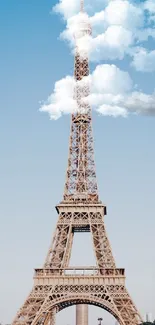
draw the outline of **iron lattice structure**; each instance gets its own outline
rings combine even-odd
[[[79,109],[72,115],[71,124],[71,130],[69,146],[69,153],[67,173],[63,201],[55,207],[59,215],[54,236],[42,269],[36,269],[34,277],[34,285],[28,297],[14,319],[13,325],[54,325],[56,313],[65,308],[74,304],[92,304],[103,308],[111,313],[118,321],[120,325],[137,325],[143,322],[125,286],[125,270],[117,268],[114,259],[105,229],[104,220],[106,213],[106,208],[99,199],[98,194],[94,158],[91,109],[87,100],[82,99],[89,97],[89,86],[87,82],[82,84],[83,78],[89,76],[88,56],[82,57],[77,45],[75,56],[75,63],[74,76],[76,81],[75,92],[75,99]],[[86,268],[82,266],[78,268],[69,268],[69,263],[74,233],[81,232],[91,232],[96,260],[96,267],[92,267]],[[88,21],[83,20],[79,27],[80,35],[87,35],[91,33],[91,28]],[[83,10],[83,5],[81,2],[81,10]]]

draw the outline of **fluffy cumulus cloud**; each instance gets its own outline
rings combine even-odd
[[[91,75],[92,85],[92,90],[93,94],[94,92],[102,94],[111,94],[116,95],[121,93],[125,93],[129,92],[132,87],[132,81],[128,73],[119,69],[119,68],[114,65],[111,65],[106,64],[102,65],[98,65]]]
[[[98,65],[89,78],[85,78],[85,84],[89,83],[91,90],[89,97],[82,99],[90,104],[95,111],[102,115],[106,115],[115,117],[120,116],[126,117],[129,113],[138,114],[144,114],[155,115],[155,94],[148,95],[142,92],[134,91],[133,83],[128,73],[119,69],[119,68],[114,65],[103,64],[105,65]],[[74,98],[76,84],[73,78],[69,76],[59,81],[55,85],[54,92],[50,95],[47,102],[43,104],[40,110],[49,113],[51,119],[57,119],[63,114],[71,113],[76,112],[78,108],[76,102],[73,98]]]
[[[72,17],[67,20],[67,25],[66,30],[65,30],[60,34],[60,38],[65,40],[69,42],[71,49],[72,47],[73,54],[74,52],[76,47],[78,47],[78,51],[80,52],[81,56],[86,55],[89,53],[90,53],[91,47],[91,43],[92,39],[90,35],[89,36],[90,33],[85,34],[87,35],[83,35],[83,28],[84,30],[85,26],[88,26],[88,30],[89,28],[91,32],[91,28],[89,26],[89,18],[87,14],[85,13],[78,13],[78,14]]]
[[[144,48],[137,48],[133,55],[133,60],[132,64],[136,69],[137,71],[150,72],[155,71],[155,50],[149,52]]]
[[[121,26],[112,26],[114,25],[110,26],[106,29],[105,33],[100,34],[96,37],[91,39],[90,52],[89,54],[91,61],[112,60],[119,59],[123,59],[124,56],[127,51],[129,46],[131,45],[133,41],[132,37],[132,33],[128,30]]]
[[[117,25],[122,26],[125,28],[133,30],[133,29],[141,27],[144,25],[144,13],[143,9],[139,6],[134,5],[128,1],[126,0],[116,0],[109,2],[109,3],[105,10],[105,19],[109,25]]]
[[[73,16],[77,13],[78,13],[79,9],[79,1],[77,0],[72,1],[68,0],[60,0],[58,4],[57,4],[53,7],[53,11],[57,13],[60,13],[64,18],[66,20]]]
[[[82,23],[89,24],[89,20],[87,14],[81,13],[68,19],[67,23],[67,27],[65,31],[61,33],[61,38],[68,41],[74,53],[75,48],[75,44],[77,46],[80,53],[82,56],[84,52],[88,55],[91,61],[97,61],[110,59],[113,60],[118,58],[121,59],[124,57],[124,54],[133,41],[132,34],[130,30],[126,29],[120,25],[115,25],[117,26],[112,25],[107,28],[104,32],[93,37],[89,35],[85,35],[81,37],[78,37],[79,30],[79,26],[82,26]],[[102,13],[101,15],[92,17],[93,24],[97,27],[97,19],[102,19]],[[76,38],[76,43],[75,41]]]
[[[146,0],[143,5],[144,9],[148,11],[150,14],[150,15],[154,15],[155,13],[155,4],[154,0]]]
[[[130,0],[85,0],[85,7],[87,12],[79,12],[80,6],[80,0],[60,0],[54,8],[54,12],[61,14],[66,24],[65,30],[61,33],[60,38],[66,41],[69,45],[73,54],[78,50],[81,57],[89,57],[90,60],[98,64],[90,76],[82,78],[82,81],[75,82],[74,77],[68,76],[56,82],[52,93],[45,102],[41,104],[40,111],[49,113],[50,119],[57,119],[63,115],[73,113],[91,106],[100,115],[117,117],[119,116],[126,117],[130,114],[155,115],[155,93],[147,94],[142,91],[135,91],[136,88],[128,72],[122,70],[113,64],[102,64],[102,61],[122,60],[127,55],[131,65],[138,73],[155,71],[155,50],[147,50],[146,45],[149,38],[155,39],[155,0],[136,1]],[[89,96],[85,96],[83,89],[88,89]],[[80,97],[76,100],[77,92]]]
[[[46,102],[41,105],[40,111],[49,113],[50,119],[57,119],[63,114],[67,114],[72,113],[77,110],[77,107],[76,102],[73,98],[73,93],[75,84],[74,79],[70,76],[68,76],[56,82],[55,84],[53,93],[49,96]]]
[[[154,5],[154,0],[147,0],[144,2],[134,2],[127,0],[108,0],[103,2],[104,9],[97,12],[90,16],[89,20],[91,24],[93,33],[91,37],[83,37],[80,41],[79,51],[83,52],[83,47],[85,47],[84,51],[88,53],[91,61],[95,61],[123,59],[126,54],[130,55],[133,48],[142,42],[147,41],[149,37],[155,38],[155,29],[152,22],[155,14]],[[75,31],[79,28],[80,18],[83,19],[84,15],[77,14],[79,7],[79,1],[77,0],[71,2],[68,0],[60,0],[59,4],[54,8],[61,13],[66,20],[66,29],[62,32],[61,37],[62,39],[67,40],[72,50],[75,48]],[[89,7],[95,11],[95,3],[88,0],[86,1],[89,12]],[[88,17],[85,13],[85,19],[88,20]],[[67,6],[69,7],[67,12]]]

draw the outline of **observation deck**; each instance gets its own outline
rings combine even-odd
[[[93,267],[86,267],[88,268],[80,267],[71,267],[73,268],[57,269],[35,269],[34,280],[34,284],[37,285],[71,285],[75,284],[80,285],[86,284],[91,285],[97,284],[102,285],[124,285],[125,281],[125,269],[120,268],[112,269],[100,269]]]

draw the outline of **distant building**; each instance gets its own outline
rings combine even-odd
[[[146,316],[146,322],[152,322],[153,321],[152,318],[152,314],[151,313],[147,313]]]

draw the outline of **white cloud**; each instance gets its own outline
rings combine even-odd
[[[117,59],[122,59],[129,46],[131,46],[133,41],[131,31],[123,27],[118,25],[114,26],[114,25],[108,27],[105,32],[100,34],[95,37],[92,37],[87,34],[79,38],[79,33],[82,29],[83,23],[85,26],[89,26],[89,22],[91,19],[97,27],[97,19],[102,19],[103,14],[98,16],[99,13],[89,19],[87,14],[81,14],[81,13],[77,15],[68,19],[67,23],[67,27],[65,31],[61,34],[61,38],[68,41],[73,53],[75,49],[75,35],[76,37],[76,45],[81,55],[84,56],[83,52],[88,55],[91,61],[98,61],[107,59],[112,60]]]
[[[76,102],[73,98],[73,94],[74,88],[75,85],[74,80],[71,76],[68,76],[56,82],[54,88],[54,92],[50,95],[45,103],[43,103],[40,109],[41,112],[46,112],[49,114],[50,118],[55,120],[59,118],[62,114],[67,114],[71,113],[75,110],[77,110],[77,107]]]
[[[132,29],[143,26],[144,22],[144,13],[141,7],[140,6],[136,6],[130,3],[129,1],[125,0],[114,0],[116,1],[111,1],[108,5],[105,10],[105,19],[109,25],[118,25],[131,30]]]
[[[144,29],[140,29],[135,31],[134,36],[135,39],[138,40],[139,43],[145,41],[147,41],[149,37],[149,36],[153,38],[155,38],[155,29],[153,28],[146,28]]]
[[[95,93],[107,94],[108,93],[115,95],[119,94],[120,93],[125,93],[129,91],[132,87],[132,81],[128,73],[119,69],[119,68],[114,65],[105,64],[103,65],[98,65],[94,71],[91,76],[93,88],[92,87],[92,92]]]
[[[95,16],[90,17],[90,22],[92,26],[100,25],[100,24],[104,22],[105,18],[105,13],[103,10],[99,12],[97,12],[93,15]]]
[[[54,11],[61,14],[64,18],[66,20],[78,13],[80,8],[79,1],[80,0],[73,0],[75,1],[67,0],[59,0],[59,3],[57,4],[53,7],[53,11]]]
[[[82,98],[81,103],[89,103],[99,114],[113,116],[115,117],[120,116],[126,117],[129,113],[155,115],[155,94],[146,94],[141,92],[137,92],[133,91],[134,87],[131,79],[128,73],[119,69],[119,68],[114,65],[104,64],[106,65],[99,65],[89,77],[85,77],[82,81],[81,87],[83,90],[83,83],[87,84],[89,82],[91,91],[90,96],[86,98]],[[75,85],[76,85],[75,81],[72,77],[68,76],[63,79],[58,81],[55,85],[54,92],[49,96],[48,100],[39,110],[49,113],[51,119],[55,119],[59,118],[62,114],[66,114],[71,113],[77,111],[78,108],[75,100],[73,100],[74,94]],[[78,87],[80,86],[80,81]]]
[[[147,10],[152,14],[154,14],[155,12],[155,4],[154,0],[146,0],[144,3],[144,9]]]
[[[91,18],[85,13],[79,13],[80,0],[59,0],[59,3],[54,7],[54,11],[61,14],[66,21],[66,29],[61,33],[60,37],[69,43],[72,53],[75,53],[75,45],[82,57],[89,56],[90,60],[95,62],[99,62],[103,60],[110,60],[123,59],[127,53],[132,59],[132,66],[138,71],[150,72],[155,70],[155,51],[148,51],[140,44],[147,41],[149,37],[155,38],[155,30],[154,26],[155,20],[155,0],[147,0],[143,2],[132,2],[132,0],[85,0],[86,7],[91,14]],[[83,83],[90,83],[91,91],[90,95],[86,98],[81,98],[81,105],[90,104],[99,114],[113,116],[121,116],[126,117],[129,113],[140,114],[155,114],[155,94],[146,94],[140,91],[136,91],[129,74],[113,65],[103,64],[105,65],[98,65],[91,75],[78,83],[81,95],[83,97],[82,87]],[[63,114],[71,113],[78,110],[77,104],[75,100],[75,91],[77,84],[72,77],[68,76],[60,80],[55,83],[54,91],[49,97],[46,103],[39,109],[49,113],[51,119],[57,119]],[[90,24],[92,27],[92,35],[90,35]],[[100,11],[96,12],[97,5]]]
[[[149,52],[144,48],[139,48],[134,52],[133,57],[132,66],[134,66],[135,67],[137,71],[148,72],[150,72],[155,71],[155,50]]]
[[[85,0],[85,7],[86,11],[94,15],[94,22],[96,21],[105,19],[110,25],[112,24],[117,25],[117,24],[121,25],[125,27],[130,27],[132,22],[132,26],[141,26],[143,22],[143,13],[144,9],[143,6],[139,5],[132,4],[131,1],[127,0]],[[79,13],[80,6],[80,0],[73,0],[75,1],[67,0],[59,0],[59,2],[54,6],[53,10],[56,12],[61,14],[65,20]],[[153,8],[153,1],[149,0],[145,2],[149,4],[144,7],[148,7],[151,11],[151,7]]]
[[[83,16],[87,18],[87,15],[79,13],[79,14],[76,15],[69,18],[67,21],[66,29],[60,34],[60,37],[65,40],[69,42],[71,47],[73,48],[75,45],[75,35],[78,30],[79,23],[80,23],[83,17]]]
[[[77,40],[78,49],[82,56],[89,56],[90,61],[97,62],[105,60],[115,60],[117,59],[122,60],[126,54],[132,56],[132,53],[137,45],[147,41],[149,37],[155,38],[155,29],[150,19],[155,19],[155,4],[154,0],[146,0],[145,2],[133,3],[128,0],[110,0],[104,1],[102,8],[105,9],[95,13],[89,19],[87,14],[79,14],[79,0],[69,1],[71,0],[60,0],[59,4],[55,7],[57,11],[61,13],[67,21],[66,29],[61,34],[61,38],[67,41],[72,49],[72,53],[74,53],[75,45],[75,37],[82,21],[86,24],[91,24],[92,28],[92,37],[87,35],[83,36]],[[86,3],[87,8],[91,7],[94,10],[97,5],[100,1],[94,2],[87,0]],[[146,14],[146,9],[147,11],[147,17]]]
[[[112,105],[104,104],[100,106],[97,111],[102,115],[105,116],[119,117],[119,116],[123,117],[127,117],[128,113],[128,110],[127,112],[126,108],[118,106]]]
[[[66,20],[72,16],[78,14],[80,7],[80,0],[58,0],[58,2],[55,7],[52,9],[56,12],[61,14],[65,20]],[[109,2],[109,0],[84,0],[85,10],[91,14],[93,14],[92,15],[98,11],[103,10],[107,5]]]
[[[126,107],[128,110],[137,114],[146,115],[155,115],[155,92],[152,94],[147,94],[140,92],[133,92],[131,95],[126,98]]]
[[[109,26],[105,32],[105,33],[99,35],[95,38],[92,38],[91,42],[90,51],[90,57],[91,61],[109,60],[122,59],[123,59],[124,55],[127,50],[129,46],[131,46],[133,41],[132,38],[132,33],[121,26]]]
[[[63,39],[68,41],[72,50],[73,54],[74,53],[76,48],[78,48],[78,51],[82,57],[88,56],[91,50],[91,42],[92,38],[91,37],[91,32],[90,21],[88,15],[84,13],[80,13],[72,17],[67,20],[67,25],[66,30],[63,31],[60,36]]]

